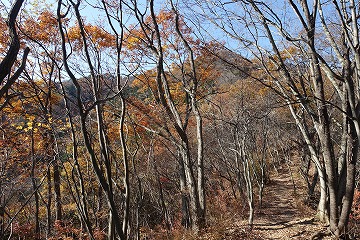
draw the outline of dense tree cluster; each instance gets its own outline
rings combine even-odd
[[[156,239],[166,236],[170,238],[183,229],[190,229],[195,234],[216,223],[221,213],[237,211],[252,227],[256,208],[261,212],[264,190],[271,179],[271,170],[295,161],[308,189],[307,200],[316,202],[319,219],[330,226],[329,231],[337,237],[345,236],[354,201],[353,218],[358,218],[357,163],[360,131],[360,83],[359,2],[354,0],[325,1],[287,0],[282,9],[271,1],[240,0],[236,1],[167,1],[166,5],[156,1],[98,0],[91,5],[83,0],[59,0],[48,2],[14,0],[11,6],[2,3],[0,24],[0,236],[4,239]]]

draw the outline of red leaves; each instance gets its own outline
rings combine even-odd
[[[350,218],[356,221],[360,221],[360,190],[356,189],[355,188],[353,203],[353,209],[351,213]]]
[[[54,224],[54,227],[57,233],[55,237],[50,239],[56,240],[55,239],[82,239],[86,239],[84,240],[90,239],[89,235],[82,232],[81,228],[76,228],[74,223],[70,222],[61,221],[57,220]],[[97,240],[104,240],[106,239],[106,235],[103,230],[95,229],[93,231],[94,238]]]
[[[28,223],[24,224],[17,223],[13,224],[13,236],[15,237],[19,237],[19,239],[39,239],[39,236],[36,236],[35,231],[35,225],[33,224]]]

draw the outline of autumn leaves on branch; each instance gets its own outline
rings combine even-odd
[[[286,14],[270,7],[268,1],[171,1],[169,6],[161,6],[155,1],[100,0],[94,6],[79,0],[58,0],[55,9],[49,6],[37,11],[24,11],[22,18],[18,17],[24,1],[16,0],[10,10],[7,20],[1,19],[0,26],[4,31],[0,38],[3,54],[0,65],[1,165],[0,203],[4,210],[0,226],[2,235],[8,237],[12,224],[15,236],[48,237],[87,236],[91,239],[139,239],[161,231],[167,238],[183,227],[193,229],[196,235],[220,215],[215,206],[223,207],[228,213],[240,206],[248,211],[248,224],[252,227],[257,207],[261,209],[263,192],[270,175],[269,166],[276,168],[294,155],[301,155],[308,167],[302,173],[319,181],[318,217],[329,222],[332,233],[339,236],[346,232],[355,188],[360,130],[359,115],[359,84],[360,66],[358,26],[359,13],[353,1],[330,2],[314,0],[312,7],[307,0],[288,1]],[[101,21],[87,20],[86,9],[99,13]],[[301,30],[289,29],[283,20],[289,16]],[[1,187],[17,182],[19,187],[8,194]],[[230,37],[230,43],[212,38],[216,35]],[[323,8],[333,9],[337,16],[327,16]],[[10,201],[14,195],[21,195],[26,201]],[[28,214],[26,206],[35,214]]]

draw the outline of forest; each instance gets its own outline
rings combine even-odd
[[[360,170],[358,166],[360,139],[360,2],[356,0],[209,0],[205,1],[195,0],[1,0],[0,6],[0,239],[87,239],[92,240],[191,239],[360,239]]]

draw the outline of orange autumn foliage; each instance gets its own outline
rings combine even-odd
[[[84,28],[86,35],[88,41],[95,47],[99,50],[107,48],[114,48],[116,45],[115,36],[111,34],[104,29],[99,26],[94,25],[90,24],[85,24]],[[77,50],[81,49],[83,45],[83,41],[81,35],[80,29],[78,25],[75,26],[68,29],[68,35],[69,41],[70,41],[75,43],[75,47]]]
[[[179,37],[174,37],[174,33],[176,32],[175,17],[172,11],[166,10],[160,10],[156,17],[156,21],[159,27],[162,39],[165,41],[162,43],[162,47],[165,54],[171,54],[171,57],[175,58],[177,54],[184,50],[184,48],[178,48],[182,45],[182,41]],[[154,25],[151,16],[147,16],[144,21],[144,24],[149,27],[145,28],[141,28],[134,25],[129,27],[129,31],[125,34],[124,41],[124,47],[129,50],[140,50],[145,52],[149,51],[149,47],[148,43],[151,42],[156,41],[152,32]],[[187,41],[194,43],[190,35],[191,34],[191,30],[185,23],[184,19],[182,17],[179,21],[179,29],[184,35]],[[177,50],[174,52],[172,51]]]
[[[40,15],[36,18],[30,17],[25,20],[24,25],[22,28],[26,35],[27,35],[32,39],[45,43],[57,43],[58,41],[58,36],[57,32],[58,32],[57,20],[55,14],[49,11],[44,11],[40,13]]]
[[[4,18],[2,17],[0,17],[0,50],[1,52],[5,51],[7,46],[9,42],[9,37],[6,23]]]

